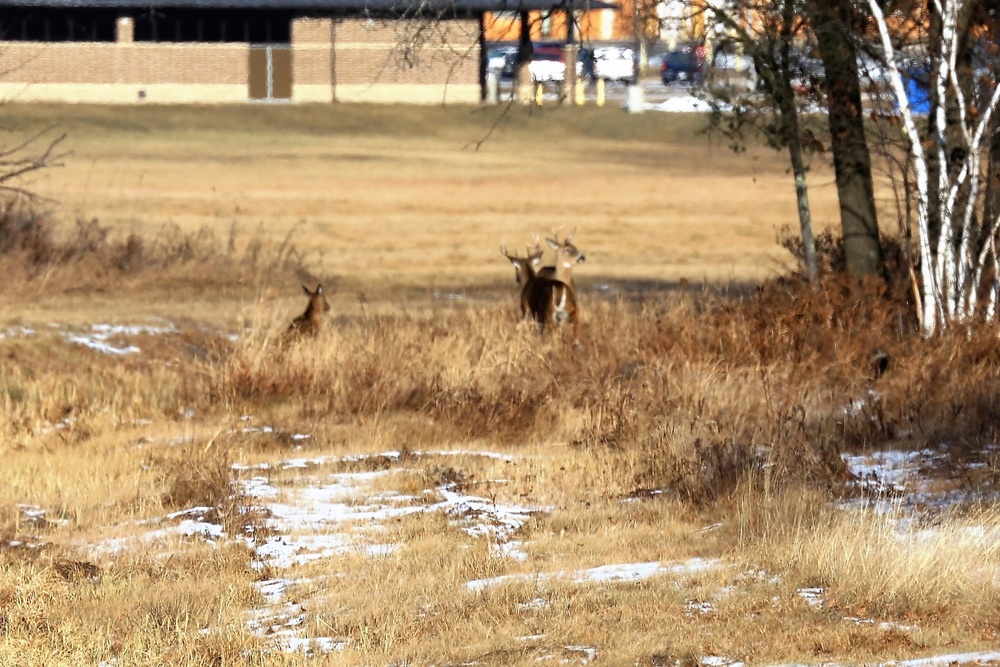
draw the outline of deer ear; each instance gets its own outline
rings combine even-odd
[[[551,238],[547,238],[546,240],[550,247],[554,249],[559,249],[560,245],[557,241]]]
[[[309,289],[304,285],[302,285],[303,292],[308,296],[311,296],[311,293]]]

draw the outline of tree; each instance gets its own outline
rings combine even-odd
[[[985,183],[984,158],[992,141],[987,132],[996,127],[994,120],[1000,101],[1000,89],[990,71],[963,72],[963,24],[975,0],[930,0],[940,23],[931,31],[928,51],[933,95],[936,100],[954,102],[933,105],[924,135],[920,132],[900,67],[900,59],[887,20],[877,0],[867,0],[878,33],[890,84],[898,102],[906,147],[911,157],[916,193],[919,255],[919,313],[924,334],[933,335],[954,325],[996,320],[1000,285],[1000,256],[997,249],[1000,213],[985,206],[991,185]],[[932,224],[932,201],[937,201],[937,224]],[[934,161],[941,166],[931,179],[930,163]]]
[[[740,0],[736,2],[718,2],[709,6],[714,21],[720,25],[726,35],[727,46],[738,43],[743,53],[752,60],[757,76],[757,89],[744,96],[735,96],[725,89],[713,90],[713,127],[733,139],[733,148],[741,149],[743,136],[752,128],[762,131],[773,148],[787,150],[793,175],[803,252],[804,268],[810,283],[817,280],[815,243],[808,197],[806,156],[815,141],[807,127],[803,129],[796,98],[794,81],[804,74],[803,64],[794,46],[803,27],[795,0],[779,0],[758,2]],[[755,27],[744,18],[751,14],[759,19]],[[759,101],[759,93],[763,93],[764,102]]]
[[[22,185],[24,177],[33,172],[55,166],[61,166],[61,159],[66,155],[57,151],[65,136],[64,134],[53,138],[52,127],[23,138],[13,140],[9,143],[0,142],[0,197],[8,203],[21,199],[37,200],[37,195],[31,190]]]
[[[857,277],[878,274],[882,268],[882,253],[875,202],[871,159],[866,137],[860,82],[857,66],[858,58],[854,37],[862,23],[851,0],[809,0],[808,10],[810,22],[817,39],[818,51],[823,64],[827,113],[838,195],[844,250],[848,274]]]

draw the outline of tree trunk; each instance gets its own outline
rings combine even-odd
[[[529,15],[527,11],[521,11],[520,16],[520,30],[513,85],[515,100],[521,104],[531,104],[534,99],[534,88],[529,67],[533,53],[533,48]]]
[[[814,2],[813,16],[820,54],[824,66],[827,89],[828,117],[839,201],[845,257],[849,274],[857,278],[880,273],[882,269],[882,255],[875,204],[870,155],[866,140],[861,98],[861,90],[856,61],[856,49],[851,37],[851,26],[855,24],[850,0],[837,0],[833,3]]]
[[[808,200],[807,173],[800,136],[798,118],[791,82],[786,72],[775,81],[781,90],[774,91],[786,137],[786,143],[793,174],[802,242],[804,267],[807,278],[811,284],[816,284],[818,276],[815,241],[811,223],[811,213]]]
[[[794,23],[795,4],[793,0],[786,0],[781,7],[782,25],[779,31],[780,41],[780,52],[782,67],[774,74],[772,95],[777,104],[781,118],[781,124],[792,167],[796,193],[796,199],[803,245],[803,258],[807,277],[810,283],[816,285],[818,277],[815,243],[811,222],[811,218],[806,181],[806,168],[803,156],[798,115],[790,72],[792,34],[790,29]]]

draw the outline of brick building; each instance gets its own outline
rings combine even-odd
[[[566,0],[451,0],[438,4],[409,0],[401,5],[392,0],[0,0],[0,96],[3,100],[120,103],[229,103],[253,101],[343,102],[479,103],[485,92],[484,16],[495,11],[550,11],[566,5]]]

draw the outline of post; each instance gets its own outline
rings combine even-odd
[[[596,105],[599,107],[603,107],[605,102],[605,88],[606,84],[605,80],[598,78],[596,84]]]
[[[643,113],[645,109],[644,92],[643,87],[639,84],[633,84],[628,86],[627,105],[627,111],[630,113]]]
[[[486,104],[499,104],[499,83],[497,73],[493,71],[489,71],[486,75]]]
[[[130,44],[134,43],[134,19],[130,16],[120,16],[116,22],[116,42],[120,44]]]

